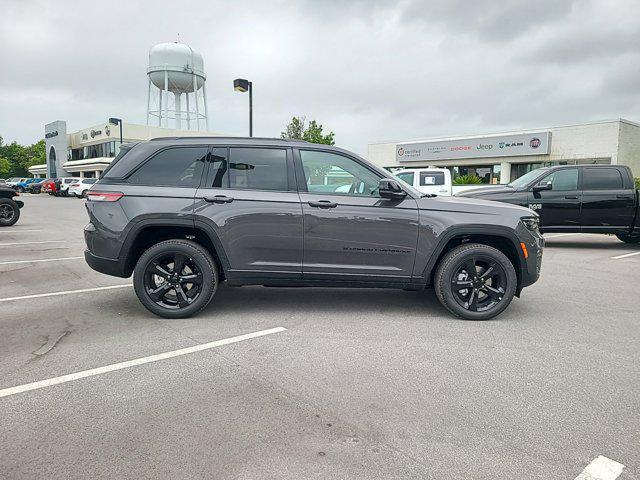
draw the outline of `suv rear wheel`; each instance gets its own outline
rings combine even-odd
[[[218,283],[218,274],[215,262],[209,252],[196,242],[176,239],[161,242],[151,247],[144,252],[136,264],[133,281],[136,294],[143,305],[154,314],[166,318],[184,318],[196,314],[208,305],[216,292]]]
[[[481,244],[467,244],[455,248],[446,254],[441,261],[436,271],[434,282],[436,294],[443,306],[456,316],[470,320],[489,320],[504,311],[513,299],[517,285],[517,278],[515,270],[511,262],[502,252],[490,246]]]

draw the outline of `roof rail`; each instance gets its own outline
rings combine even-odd
[[[176,140],[189,139],[198,139],[227,140],[258,140],[262,141],[266,140],[270,141],[291,142],[310,143],[305,140],[293,139],[270,137],[254,137],[232,136],[217,136],[212,135],[208,136],[186,136],[164,137],[158,137],[150,139],[150,141]]]

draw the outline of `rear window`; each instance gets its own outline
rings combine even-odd
[[[619,170],[614,168],[585,168],[583,172],[584,177],[583,182],[583,190],[618,190],[623,189],[623,179]]]
[[[231,148],[228,165],[229,189],[242,189],[288,191],[286,150],[282,149],[252,148]]]
[[[208,148],[204,147],[175,147],[160,151],[148,160],[128,178],[128,182],[137,185],[189,187],[195,187],[199,185],[200,180],[207,154]]]
[[[82,180],[82,183],[87,184],[94,184],[97,180],[96,178],[92,178],[90,179],[86,179]]]
[[[443,172],[420,172],[420,186],[430,186],[445,185],[445,176]]]

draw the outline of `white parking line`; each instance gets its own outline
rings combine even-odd
[[[282,327],[274,328],[228,338],[181,349],[127,361],[65,375],[31,383],[8,388],[0,390],[0,398],[37,389],[43,388],[80,379],[158,361],[189,354],[251,339],[267,335],[283,332],[288,329]]]
[[[636,252],[634,252],[616,256],[610,258],[613,259],[620,259],[629,257],[637,255],[640,255],[640,251]]]
[[[1,231],[0,229],[0,233],[13,233],[32,232],[40,232],[43,230],[39,229],[2,229]]]
[[[16,297],[0,298],[0,302],[4,302],[21,300],[47,297],[90,292],[106,290],[122,288],[131,287],[133,286],[130,284],[123,285],[119,285],[100,287],[91,288],[47,293],[29,295]]]
[[[72,260],[83,259],[83,256],[78,256],[76,257],[67,257],[48,259],[26,260],[14,261],[10,261],[0,262],[0,265],[23,264],[30,263],[61,261]]]
[[[614,480],[621,474],[625,466],[615,461],[603,456],[599,456],[589,464],[574,480]]]
[[[41,241],[21,242],[1,243],[0,242],[0,246],[10,246],[17,245],[34,244],[55,243],[66,243],[66,241],[62,240],[50,240],[48,241]]]

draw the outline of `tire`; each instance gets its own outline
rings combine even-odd
[[[482,244],[466,244],[457,247],[447,253],[441,260],[437,267],[434,279],[434,285],[437,297],[443,306],[454,315],[467,320],[489,320],[503,312],[510,304],[515,294],[517,286],[517,277],[513,264],[502,252],[490,246]],[[476,271],[469,276],[471,269],[471,261]]]
[[[623,242],[629,244],[636,244],[640,243],[640,234],[633,235],[627,234],[616,234],[616,237]]]
[[[17,203],[11,199],[4,198],[0,198],[0,227],[5,227],[14,225],[18,220],[20,216],[20,209]]]
[[[133,282],[135,291],[141,303],[152,313],[163,318],[185,318],[194,315],[206,307],[212,299],[217,289],[218,283],[218,273],[216,264],[210,253],[201,245],[193,241],[177,239],[160,242],[147,249],[139,259],[134,270]],[[184,266],[179,272],[172,271],[181,257]],[[197,281],[189,282],[181,279],[185,277],[197,279],[198,274],[201,284],[197,286]],[[190,294],[195,295],[191,300]]]
[[[87,190],[83,190],[81,195],[80,198],[87,198]]]
[[[18,186],[16,189],[17,192],[20,193],[24,193],[25,191],[24,187]]]

